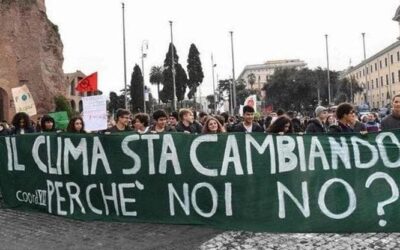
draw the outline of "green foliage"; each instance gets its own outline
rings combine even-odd
[[[150,77],[150,83],[158,85],[157,86],[158,96],[160,96],[160,85],[163,81],[163,70],[161,66],[154,66],[151,68]],[[160,104],[160,99],[159,97],[158,104]]]
[[[277,69],[273,75],[272,75],[269,83],[265,85],[263,89],[266,91],[266,103],[274,105],[274,107],[280,107],[286,110],[312,110],[318,103],[318,88],[320,92],[321,105],[328,106],[328,87],[326,78],[327,74],[327,71],[320,68],[313,70],[306,68],[298,70],[293,68],[289,69]],[[339,72],[334,71],[330,71],[330,75],[331,95],[332,99],[336,104],[343,101],[350,101],[350,85],[347,79],[339,80]],[[356,82],[352,81],[353,89],[353,94],[363,91]]]
[[[54,96],[55,108],[55,112],[59,112],[63,111],[67,112],[68,116],[68,117],[72,117],[76,115],[76,113],[72,108],[70,103],[65,96],[60,95],[55,97]]]
[[[248,80],[249,85],[250,83],[251,89],[253,89],[253,85],[254,85],[256,81],[256,77],[254,73],[251,73],[247,76]]]
[[[199,87],[203,80],[204,76],[202,68],[202,66],[199,55],[200,55],[199,51],[198,50],[194,44],[191,44],[187,61],[188,65],[187,66],[187,70],[189,77],[188,81],[188,85],[189,89],[188,98],[191,99],[194,97],[198,87]]]
[[[131,109],[133,113],[142,112],[143,112],[144,108],[144,89],[143,78],[140,67],[136,64],[134,67],[133,72],[131,78],[130,94],[131,98]]]
[[[173,97],[173,86],[172,63],[172,57],[171,59],[172,51],[172,47],[174,52],[174,62],[175,72],[176,72],[175,76],[176,96],[178,101],[182,100],[184,99],[184,95],[186,91],[187,85],[187,76],[185,71],[182,66],[178,62],[179,58],[177,54],[174,46],[170,43],[169,49],[166,55],[164,62],[163,79],[164,79],[162,92],[161,90],[160,95],[160,99],[165,103],[172,101]]]
[[[123,94],[119,95],[119,96],[114,92],[110,92],[109,96],[110,100],[108,104],[107,110],[111,113],[115,113],[119,108],[125,108],[125,99]]]

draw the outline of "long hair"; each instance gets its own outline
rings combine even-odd
[[[74,133],[86,133],[84,129],[84,122],[82,118],[78,116],[77,117],[73,117],[69,122],[68,126],[67,127],[67,132]],[[81,131],[77,131],[75,128],[74,123],[78,120],[80,120],[82,123],[82,127]]]
[[[20,130],[21,129],[20,124],[20,120],[23,120],[25,125],[24,129],[25,128],[31,127],[30,119],[27,113],[23,112],[20,112],[15,114],[12,120],[12,124],[16,130]]]
[[[55,121],[52,117],[48,115],[44,115],[41,119],[40,126],[42,131],[47,132],[55,131],[55,125],[56,127]],[[51,129],[46,129],[45,127],[45,123],[49,121],[53,123],[53,125]]]
[[[208,125],[210,121],[215,121],[217,123],[218,127],[216,134],[217,133],[224,133],[225,131],[225,129],[218,120],[217,118],[213,117],[209,117],[206,121],[203,127],[202,132],[203,133],[214,133],[212,132],[208,129]]]
[[[290,119],[290,118],[285,115],[281,115],[283,116],[280,116],[271,124],[267,130],[267,132],[272,133],[277,133],[284,132],[285,126],[285,125],[289,123],[290,125],[289,130],[285,133],[293,133],[293,125]]]

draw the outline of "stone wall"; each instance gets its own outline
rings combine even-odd
[[[44,0],[0,0],[0,86],[8,95],[9,102],[9,107],[2,107],[6,117],[10,120],[15,112],[13,105],[11,93],[11,88],[27,84],[35,101],[39,115],[53,110],[54,106],[53,96],[66,93],[67,84],[62,67],[63,63],[63,45],[58,31],[58,27],[48,19],[45,11]]]

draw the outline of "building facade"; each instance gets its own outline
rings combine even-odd
[[[390,103],[392,96],[400,93],[400,41],[396,41],[396,42],[385,48],[374,55],[368,58],[356,66],[348,69],[345,76],[349,79],[355,79],[359,85],[363,88],[363,92],[354,95],[354,102],[356,105],[367,104],[372,108],[378,108],[383,107]]]
[[[254,89],[261,90],[264,84],[266,84],[269,82],[270,78],[274,73],[276,69],[281,68],[293,68],[300,69],[306,67],[307,65],[305,62],[298,59],[294,59],[290,60],[278,60],[266,61],[264,64],[250,65],[245,66],[245,67],[239,76],[237,80],[243,80],[246,84],[246,88],[250,89]],[[253,78],[254,82],[252,87],[250,81],[250,75],[253,74]]]
[[[354,67],[350,67],[345,73],[345,77],[356,80],[363,89],[362,93],[358,93],[354,95],[354,105],[368,104],[372,108],[378,108],[383,107],[391,103],[391,100],[393,96],[400,93],[400,36],[397,41],[370,57],[366,59]],[[400,26],[400,6],[396,11],[395,16],[392,20],[399,22],[399,28]]]

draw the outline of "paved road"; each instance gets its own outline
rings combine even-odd
[[[332,234],[277,234],[242,232],[234,231],[224,232],[219,230],[196,226],[182,225],[171,225],[106,222],[88,222],[69,219],[51,215],[33,212],[25,212],[0,208],[0,249],[14,250],[29,249],[55,249],[59,250],[70,249],[158,249],[268,249],[330,249],[400,249],[400,234]]]

